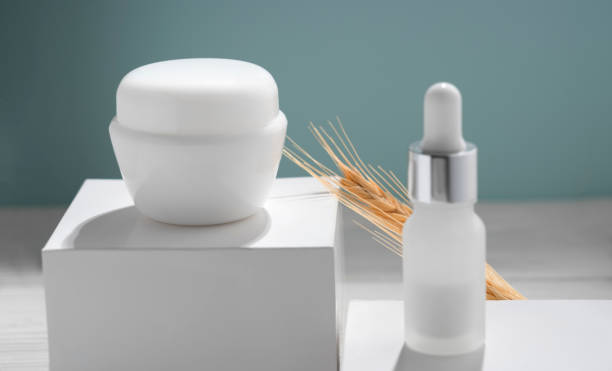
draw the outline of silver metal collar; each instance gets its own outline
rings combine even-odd
[[[413,201],[431,203],[453,203],[476,202],[477,198],[477,149],[472,143],[467,143],[464,151],[449,154],[423,153],[419,142],[411,144],[409,153],[408,182],[409,197]]]

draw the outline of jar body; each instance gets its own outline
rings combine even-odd
[[[482,220],[474,213],[473,204],[434,204],[415,202],[414,213],[407,221],[403,230],[403,261],[405,316],[405,340],[408,347],[419,352],[437,355],[448,355],[466,353],[477,349],[484,344],[485,305],[486,295],[485,270],[486,232]]]
[[[109,129],[113,147],[124,180],[138,210],[145,215],[160,222],[183,225],[211,225],[236,221],[252,215],[263,206],[275,179],[282,153],[287,124],[284,114],[280,113],[278,117],[266,127],[247,133],[224,135],[185,136],[151,133],[130,129],[117,120],[112,121]]]

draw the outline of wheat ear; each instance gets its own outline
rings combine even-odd
[[[400,257],[402,253],[402,226],[412,212],[406,188],[394,173],[379,166],[375,167],[363,162],[346,132],[341,121],[337,118],[337,126],[328,120],[329,132],[322,126],[317,127],[313,123],[309,123],[309,129],[315,138],[332,160],[338,170],[334,171],[317,160],[292,139],[288,137],[289,145],[282,150],[285,156],[312,176],[319,180],[331,194],[335,195],[341,203],[374,224],[374,229],[356,222],[358,225],[369,232],[374,240]],[[488,300],[524,300],[525,298],[497,273],[490,265],[486,264],[485,272],[486,278],[486,296]]]

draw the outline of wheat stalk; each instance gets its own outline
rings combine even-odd
[[[317,160],[292,139],[288,137],[291,147],[285,146],[282,152],[285,156],[312,176],[319,180],[323,186],[343,204],[372,223],[375,228],[369,228],[361,223],[355,222],[362,228],[369,232],[374,240],[398,256],[402,256],[402,232],[403,224],[412,213],[406,188],[395,174],[379,166],[375,167],[363,162],[347,134],[341,121],[337,118],[338,126],[328,121],[330,133],[322,126],[316,127],[313,123],[309,123],[309,130],[337,167],[338,171],[334,171]],[[525,298],[498,274],[490,265],[486,263],[486,296],[488,300],[521,300]]]

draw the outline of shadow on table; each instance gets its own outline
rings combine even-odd
[[[484,354],[485,349],[484,346],[473,352],[461,355],[449,356],[436,356],[418,353],[404,346],[401,351],[393,371],[481,371],[483,366]]]
[[[131,206],[113,211],[90,219],[77,228],[71,237],[75,249],[136,248],[184,248],[245,247],[251,245],[265,235],[270,226],[270,217],[266,209],[261,209],[253,215],[237,222],[208,226],[181,226],[167,224],[155,221],[142,215],[135,207]]]

